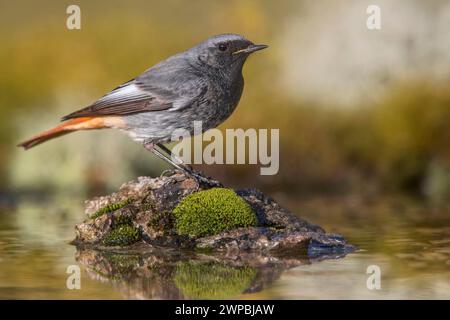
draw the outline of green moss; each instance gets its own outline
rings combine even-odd
[[[108,246],[125,246],[130,245],[140,240],[140,233],[139,229],[133,226],[131,217],[127,215],[123,214],[118,214],[113,217],[113,224],[112,228],[109,233],[105,235],[101,241],[103,245]],[[110,212],[117,210],[133,202],[133,199],[129,198],[114,204],[110,204],[100,209],[90,217],[92,218],[96,218],[101,215]]]
[[[242,293],[250,286],[256,275],[256,269],[249,267],[231,267],[215,262],[202,263],[194,262],[182,262],[177,265],[174,277],[174,282],[178,288],[182,291],[184,295],[192,299],[227,299],[232,298]]]
[[[182,199],[173,211],[175,218],[175,226],[178,233],[182,235],[199,236],[214,235],[226,230],[242,227],[253,226],[257,224],[257,219],[255,214],[248,203],[236,194],[233,190],[224,188],[215,188],[207,190],[196,192]]]
[[[114,224],[115,226],[124,225],[131,225],[132,221],[131,217],[124,215],[120,215],[115,217],[114,218]]]
[[[129,198],[120,202],[112,204],[109,204],[99,209],[89,217],[92,219],[95,219],[102,215],[106,213],[112,212],[124,207],[127,205],[131,204],[133,201],[133,199]]]
[[[145,211],[155,211],[155,206],[153,202],[149,201],[147,202],[142,205],[142,209]]]
[[[102,240],[103,245],[110,246],[123,246],[130,245],[136,242],[140,239],[140,234],[139,230],[135,227],[130,225],[120,225],[110,231]]]

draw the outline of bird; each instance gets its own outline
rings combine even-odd
[[[27,150],[51,139],[76,131],[109,128],[121,130],[134,140],[142,144],[146,149],[175,167],[194,177],[201,178],[191,167],[185,164],[170,151],[164,144],[171,142],[173,132],[179,128],[194,135],[194,121],[202,121],[202,133],[221,124],[231,115],[238,105],[244,86],[242,71],[245,61],[253,53],[269,46],[255,44],[241,35],[229,33],[213,36],[185,51],[175,54],[151,67],[138,76],[117,87],[90,105],[62,117],[62,123],[17,145]]]

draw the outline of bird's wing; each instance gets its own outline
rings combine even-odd
[[[76,118],[90,116],[110,116],[127,115],[142,112],[162,110],[168,109],[172,106],[172,102],[157,94],[150,92],[139,87],[135,80],[132,80],[118,87],[91,105],[63,117],[62,120],[67,120],[72,118]]]
[[[81,109],[63,117],[62,120],[67,120],[73,118],[99,116],[120,116],[138,113],[165,110],[179,110],[191,105],[193,101],[197,101],[204,96],[208,88],[206,84],[198,74],[191,73],[185,63],[177,55],[151,68],[138,77],[129,81],[118,87],[88,107]]]

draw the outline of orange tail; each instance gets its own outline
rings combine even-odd
[[[121,127],[121,119],[114,117],[82,117],[80,118],[75,118],[67,121],[53,128],[43,132],[19,144],[18,146],[22,147],[26,150],[51,139],[64,135],[77,130],[98,129],[112,127]]]

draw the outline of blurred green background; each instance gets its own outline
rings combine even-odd
[[[16,147],[17,143],[58,123],[60,117],[89,104],[118,85],[136,76],[152,65],[215,34],[232,32],[242,34],[256,43],[268,44],[270,48],[252,56],[244,68],[246,84],[241,102],[233,115],[219,128],[280,128],[280,172],[274,176],[259,176],[259,165],[217,165],[196,167],[232,187],[257,187],[296,213],[332,232],[339,232],[362,250],[345,259],[298,268],[255,297],[264,298],[445,298],[449,295],[450,235],[450,40],[450,1],[378,0],[382,16],[382,30],[371,31],[366,28],[366,8],[373,0],[322,1],[291,0],[169,1],[0,1],[0,298],[109,298],[118,296],[112,287],[93,281],[84,282],[82,292],[68,291],[65,286],[66,266],[74,263],[75,248],[64,244],[74,237],[73,225],[83,220],[83,202],[86,198],[107,193],[139,175],[157,176],[168,167],[120,132],[105,130],[75,133],[52,141],[26,152]],[[380,292],[368,291],[365,285],[367,267],[370,263],[383,267],[383,288]],[[71,3],[81,6],[81,30],[68,30],[66,9]]]
[[[142,174],[158,175],[164,165],[120,133],[103,131],[73,134],[25,152],[15,147],[18,142],[57,123],[61,116],[89,104],[116,86],[137,75],[153,64],[214,34],[230,32],[242,34],[255,42],[269,44],[271,49],[251,57],[244,70],[246,85],[241,103],[233,115],[221,128],[280,128],[280,173],[276,176],[260,177],[258,166],[208,166],[200,169],[233,185],[251,185],[268,189],[308,192],[346,192],[353,190],[368,192],[410,192],[440,202],[449,200],[450,170],[450,64],[448,33],[448,3],[444,1],[401,1],[396,5],[386,2],[382,12],[382,30],[367,30],[365,9],[369,1],[325,2],[318,4],[308,1],[230,1],[226,3],[207,1],[172,1],[165,2],[143,1],[32,1],[2,2],[0,25],[1,52],[0,106],[1,190],[77,189],[81,192],[96,193],[116,187],[122,182]],[[69,3],[81,6],[81,30],[68,30],[65,25],[67,15],[65,11]]]
[[[449,6],[446,1],[399,1],[397,5],[382,0],[382,30],[367,30],[365,10],[370,1],[325,2],[297,1],[230,1],[226,3],[209,1],[186,2],[182,1],[44,1],[1,2],[0,18],[1,64],[0,90],[0,189],[4,192],[35,191],[41,188],[95,194],[115,188],[122,182],[144,174],[158,175],[165,165],[119,132],[105,131],[75,133],[26,152],[15,147],[18,142],[57,123],[61,116],[89,104],[116,86],[139,74],[147,68],[170,55],[187,48],[214,34],[230,32],[242,34],[255,42],[270,44],[270,49],[251,57],[244,70],[246,85],[240,105],[232,116],[221,128],[280,128],[280,173],[275,176],[260,177],[258,166],[207,166],[200,169],[233,185],[246,186],[250,185],[270,190],[310,193],[347,192],[407,192],[441,203],[449,200],[450,170],[450,90]],[[67,30],[65,10],[70,3],[81,6],[81,30]]]

